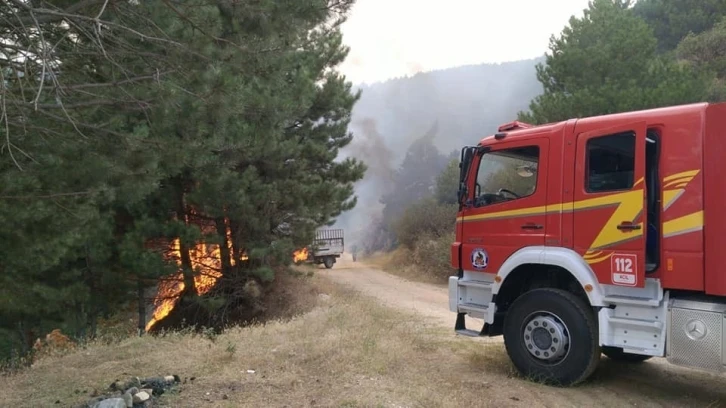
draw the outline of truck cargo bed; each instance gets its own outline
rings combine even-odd
[[[316,231],[316,235],[313,244],[313,257],[333,256],[338,257],[344,252],[344,231],[341,229],[333,229],[329,230],[320,230]]]

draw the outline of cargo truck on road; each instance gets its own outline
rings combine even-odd
[[[302,250],[296,251],[294,258],[296,263],[303,262],[309,262],[318,265],[322,264],[329,269],[333,267],[337,260],[343,254],[345,249],[344,240],[344,233],[343,229],[324,229],[317,230],[312,244]]]

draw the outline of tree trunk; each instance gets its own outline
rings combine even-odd
[[[92,261],[90,254],[90,246],[87,241],[85,247],[86,253],[85,260],[86,264],[85,277],[86,283],[91,294],[91,299],[87,315],[85,316],[86,324],[83,328],[84,333],[82,337],[91,339],[95,338],[96,334],[98,310],[98,302],[97,298],[98,294]],[[83,311],[81,311],[81,316],[83,315]]]
[[[97,307],[93,306],[91,313],[89,315],[89,327],[88,331],[90,338],[91,339],[95,339],[95,338],[97,334],[97,330],[98,316]]]
[[[179,242],[179,248],[182,272],[183,275],[184,289],[181,295],[183,297],[195,297],[197,293],[194,280],[194,272],[191,258],[189,248],[186,242],[180,237]],[[175,179],[178,194],[177,201],[177,218],[184,221],[185,225],[188,226],[189,222],[185,198],[184,179],[180,176]]]
[[[224,217],[217,217],[215,220],[215,224],[217,232],[222,239],[222,243],[220,245],[220,252],[222,275],[228,276],[232,268],[232,259],[235,259],[234,263],[236,264],[238,258],[232,258],[233,255],[230,249],[230,242],[227,233],[227,224]]]
[[[138,335],[143,336],[145,332],[146,326],[146,311],[144,293],[144,286],[142,280],[138,278],[137,283],[138,311]]]
[[[231,242],[231,246],[230,250],[231,252],[230,256],[234,257],[237,263],[238,263],[242,256],[242,252],[240,252],[240,248],[238,240],[239,234],[239,228],[238,223],[230,219],[229,222],[230,234]]]
[[[32,349],[36,336],[34,330],[30,329],[26,329],[23,320],[18,322],[17,328],[21,341],[21,350],[20,354],[25,355]]]
[[[182,266],[183,279],[184,285],[184,290],[182,294],[183,297],[189,296],[192,297],[196,296],[196,287],[194,279],[194,272],[191,258],[190,254],[189,247],[180,241],[180,254]]]

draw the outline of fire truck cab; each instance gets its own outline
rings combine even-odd
[[[472,336],[503,336],[506,350],[516,368],[526,377],[547,383],[570,385],[586,380],[595,369],[602,353],[615,360],[640,362],[657,355],[674,364],[721,372],[726,369],[726,248],[720,243],[726,233],[726,182],[718,174],[723,160],[726,167],[726,104],[702,103],[569,120],[537,126],[514,122],[501,126],[496,134],[483,139],[475,146],[463,147],[460,164],[459,207],[456,223],[456,239],[451,248],[451,265],[458,273],[449,279],[449,309],[456,314],[455,333]],[[465,315],[483,320],[483,327],[466,328]]]

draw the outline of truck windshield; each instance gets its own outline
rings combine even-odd
[[[483,154],[480,161],[477,175],[475,195],[475,206],[479,207],[505,201],[515,200],[526,197],[534,193],[536,187],[539,152],[538,146],[528,146],[490,152]]]

